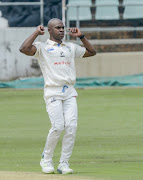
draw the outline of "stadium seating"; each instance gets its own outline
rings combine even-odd
[[[106,4],[111,5],[119,5],[119,1],[117,0],[96,0],[96,5],[102,5]]]
[[[131,5],[139,4],[143,4],[143,1],[141,0],[123,0],[123,4],[126,5],[133,4]]]
[[[119,1],[117,0],[96,0],[96,10],[95,19],[98,20],[118,20],[120,18],[118,9]]]
[[[143,18],[143,1],[141,0],[124,0],[123,5],[125,6],[125,10],[123,15],[123,19],[134,19]]]
[[[77,0],[79,1],[75,0],[69,0],[68,5],[77,5],[81,6],[79,8],[79,19],[80,21],[85,20],[90,20],[92,19],[91,10],[90,12],[90,8],[91,7],[87,7],[90,6],[92,5],[92,1],[90,0]],[[75,7],[69,7],[68,9],[67,16],[68,14],[68,18],[71,22],[71,20],[77,20],[77,8]],[[82,7],[81,5],[86,5],[88,6],[86,7]]]

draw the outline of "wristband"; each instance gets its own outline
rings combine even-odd
[[[86,36],[84,34],[79,37],[81,39],[82,39]]]

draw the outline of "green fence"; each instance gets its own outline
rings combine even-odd
[[[131,75],[119,77],[95,77],[77,78],[75,86],[76,88],[93,87],[101,87],[120,86],[137,87],[143,86],[143,74],[139,74],[137,75]],[[30,78],[24,78],[13,81],[5,82],[0,82],[0,88],[16,88],[20,89],[29,88],[43,88],[44,86],[44,81],[43,77],[32,77]]]

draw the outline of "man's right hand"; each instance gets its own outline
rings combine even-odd
[[[20,52],[30,56],[32,56],[36,53],[37,49],[36,46],[33,45],[34,40],[36,39],[38,35],[43,35],[45,32],[45,28],[41,25],[39,25],[33,34],[32,34],[24,41],[19,50],[20,50]]]
[[[39,25],[36,30],[38,33],[38,35],[43,35],[45,33],[45,29],[44,26],[40,25]]]

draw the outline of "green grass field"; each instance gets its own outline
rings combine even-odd
[[[78,108],[79,114],[78,127],[75,145],[72,156],[70,160],[70,167],[73,168],[76,179],[80,176],[90,177],[94,179],[97,178],[101,178],[104,180],[121,180],[130,180],[134,179],[139,180],[143,180],[143,89],[91,89],[89,90],[78,90]],[[20,90],[4,90],[0,90],[0,171],[41,172],[41,169],[39,165],[40,157],[44,147],[46,139],[50,126],[48,115],[45,108],[45,104],[43,98],[43,90],[28,90],[24,91]],[[57,167],[61,150],[61,138],[54,154],[54,160],[55,168]]]

